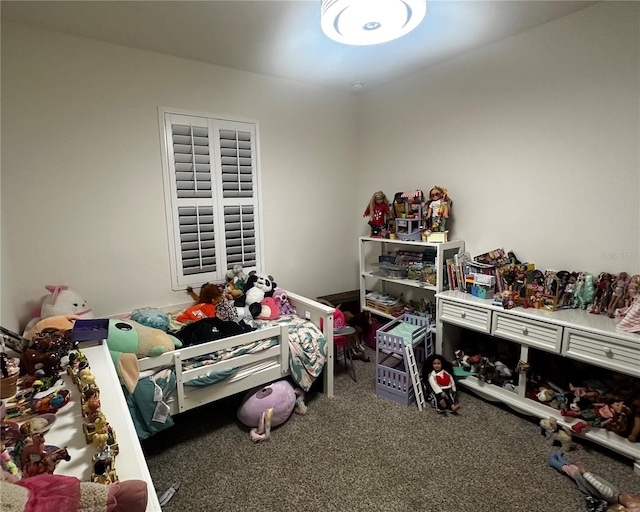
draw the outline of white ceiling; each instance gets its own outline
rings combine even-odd
[[[345,46],[326,38],[320,27],[320,0],[282,1],[261,0],[209,1],[165,1],[139,0],[111,2],[113,1],[1,1],[2,20],[27,24],[42,28],[262,74],[311,83],[350,92],[352,83],[364,83],[363,91],[425,69],[434,64],[535,27],[597,3],[592,1],[535,0],[473,0],[469,1],[427,0],[427,16],[420,26],[402,39],[370,47]]]

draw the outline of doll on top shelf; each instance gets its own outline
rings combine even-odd
[[[368,223],[371,229],[370,237],[381,237],[383,229],[386,225],[387,219],[390,215],[391,211],[389,207],[389,202],[382,191],[378,191],[373,194],[370,200],[363,215],[365,217],[369,215],[370,219]]]
[[[447,194],[447,190],[438,186],[434,186],[429,193],[429,197],[427,201],[427,208],[425,216],[425,225],[427,232],[442,232],[446,231],[446,222],[449,217],[452,204],[452,202]]]
[[[609,303],[607,309],[608,315],[610,318],[614,318],[616,309],[620,307],[624,306],[624,298],[626,293],[628,273],[622,272],[611,280],[611,294]]]

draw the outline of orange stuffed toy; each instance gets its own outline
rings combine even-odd
[[[216,307],[222,300],[222,290],[218,285],[211,283],[204,283],[201,288],[199,296],[191,287],[187,287],[187,293],[195,300],[196,304],[190,307],[184,311],[177,317],[177,321],[183,323],[195,321],[205,318],[215,317]]]

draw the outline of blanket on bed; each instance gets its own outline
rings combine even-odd
[[[278,325],[288,325],[289,339],[289,366],[293,380],[305,391],[309,391],[312,384],[321,373],[327,358],[326,340],[320,329],[311,322],[296,315],[284,315],[274,320],[257,322],[259,327]]]

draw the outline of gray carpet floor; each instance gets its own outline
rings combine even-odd
[[[460,393],[461,412],[457,415],[439,415],[429,407],[421,413],[414,404],[405,406],[375,395],[375,358],[372,350],[370,363],[355,361],[358,381],[354,382],[340,363],[336,369],[336,396],[330,399],[312,390],[307,396],[308,412],[305,416],[294,415],[283,425],[275,429],[269,441],[258,444],[251,443],[247,429],[237,422],[235,414],[242,397],[233,397],[175,417],[176,425],[142,443],[152,478],[159,494],[175,483],[181,484],[179,490],[164,508],[165,512],[216,511],[365,511],[518,512],[585,511],[585,504],[573,481],[548,466],[547,457],[553,449],[542,439],[536,419],[522,416],[498,404],[492,403],[465,392]],[[579,441],[566,457],[571,462],[585,466],[625,491],[640,493],[640,478],[633,473],[631,461],[593,444]]]

